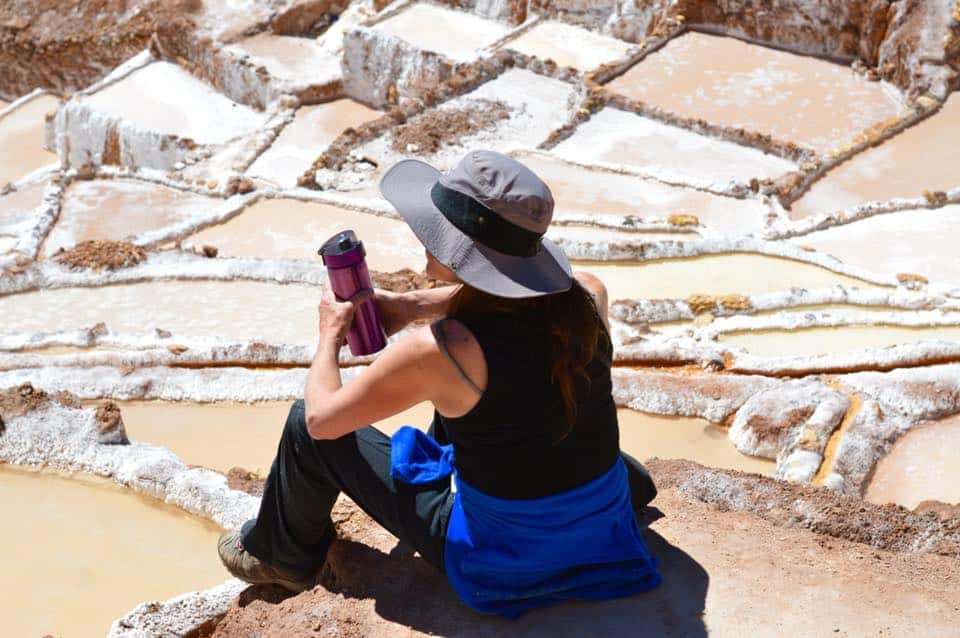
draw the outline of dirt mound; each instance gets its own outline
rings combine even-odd
[[[822,535],[868,545],[892,552],[929,552],[960,559],[960,516],[943,516],[935,511],[915,512],[895,504],[877,505],[827,489],[795,484],[741,472],[706,468],[691,461],[653,459],[648,466],[660,487],[675,488],[684,495],[712,505],[722,511],[742,511],[752,513],[778,526],[790,528],[805,528]]]
[[[253,472],[240,467],[233,467],[228,471],[227,476],[228,486],[232,489],[242,491],[255,496],[262,496],[265,480]]]
[[[97,423],[98,435],[98,439],[101,443],[108,444],[129,444],[129,440],[126,433],[124,424],[119,406],[114,401],[108,401],[97,407],[95,414],[95,419]]]
[[[67,406],[74,407],[80,407],[78,398],[67,392],[58,392],[51,395],[41,389],[36,389],[28,382],[15,387],[0,390],[0,417],[7,418],[21,416],[43,405],[48,401],[55,401]]]
[[[393,133],[392,148],[400,152],[414,152],[421,155],[436,153],[443,145],[455,144],[462,138],[491,127],[499,121],[509,117],[511,109],[504,103],[498,100],[476,99],[457,109],[436,109],[412,118],[409,122],[398,127]]]
[[[89,240],[80,243],[69,249],[61,249],[54,255],[54,259],[73,268],[90,268],[95,270],[121,268],[137,265],[146,258],[146,251],[142,248],[131,243],[122,241]]]
[[[432,289],[444,283],[429,277],[424,273],[419,273],[407,268],[388,273],[377,271],[370,271],[371,280],[376,288],[397,292],[407,292],[420,289]]]
[[[13,99],[38,87],[61,92],[70,92],[85,87],[101,78],[108,72],[146,47],[159,21],[172,16],[188,14],[200,6],[199,0],[19,0],[0,3],[0,98]]]

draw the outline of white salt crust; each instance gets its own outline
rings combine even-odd
[[[830,288],[810,289],[795,288],[788,290],[757,294],[748,296],[749,307],[742,309],[726,308],[719,304],[710,310],[711,314],[717,317],[754,314],[762,312],[820,305],[843,305],[873,307],[884,307],[903,310],[918,310],[939,309],[946,312],[960,310],[960,300],[940,295],[933,295],[925,290],[909,290],[901,287],[890,291],[874,289],[850,288],[839,284]],[[695,314],[686,301],[662,299],[641,299],[613,302],[610,307],[610,315],[629,323],[648,323],[652,324],[693,319]]]
[[[141,603],[112,623],[107,635],[108,638],[149,638],[182,636],[194,630],[203,623],[220,617],[225,614],[233,600],[249,585],[235,578],[224,583],[205,590],[185,593],[163,601],[150,601]]]

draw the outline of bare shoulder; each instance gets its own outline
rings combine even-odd
[[[575,279],[585,288],[595,296],[600,297],[605,299],[607,295],[607,291],[606,287],[600,279],[591,273],[583,271],[575,271],[574,274]]]
[[[442,331],[447,350],[451,356],[474,384],[480,388],[486,388],[487,374],[486,362],[482,348],[474,335],[466,325],[455,319],[444,319],[437,325]]]

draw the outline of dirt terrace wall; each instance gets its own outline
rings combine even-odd
[[[190,13],[199,4],[199,0],[10,0],[0,3],[0,98],[10,100],[40,87],[60,92],[69,92],[86,86],[100,79],[115,67],[146,47],[155,29],[157,21],[165,16]]]
[[[678,20],[692,28],[734,36],[805,54],[825,57],[845,62],[858,60],[876,69],[879,75],[915,95],[930,92],[943,99],[949,86],[956,81],[956,70],[960,65],[960,37],[944,38],[958,29],[951,13],[960,13],[949,1],[914,0],[620,0],[605,28],[619,37],[634,41],[663,32]],[[545,4],[569,4],[570,0],[539,0]]]

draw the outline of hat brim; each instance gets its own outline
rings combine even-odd
[[[474,240],[454,226],[433,203],[430,191],[441,175],[437,169],[419,160],[407,159],[399,162],[390,168],[381,179],[379,185],[381,193],[395,208],[424,246],[438,261],[452,270],[460,280],[471,286],[497,296],[513,298],[535,297],[569,290],[572,284],[572,269],[564,252],[549,239],[541,238],[542,248],[534,257],[520,257],[499,252]]]

